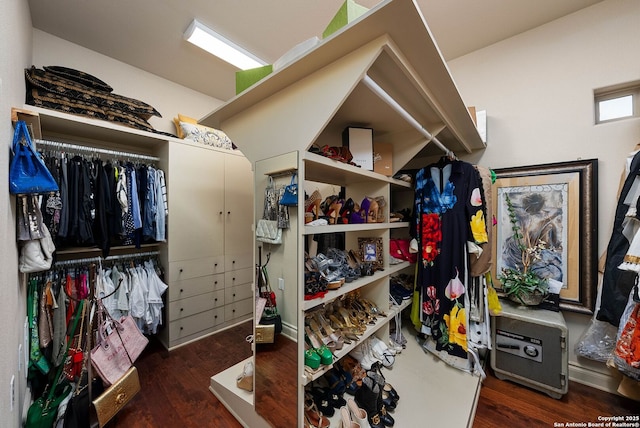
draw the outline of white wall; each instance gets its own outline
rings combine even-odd
[[[22,407],[22,399],[26,386],[25,370],[23,364],[19,369],[18,346],[22,343],[23,325],[26,315],[26,298],[24,286],[20,284],[17,267],[17,250],[15,238],[15,198],[8,194],[8,171],[10,147],[12,139],[13,131],[10,119],[11,107],[23,105],[25,92],[23,70],[31,62],[31,21],[27,2],[23,0],[4,0],[0,17],[0,119],[0,141],[4,141],[4,148],[0,152],[0,225],[0,300],[3,306],[0,315],[0,427],[19,427]],[[15,379],[15,393],[16,399],[12,410],[10,398],[10,383],[13,375]]]
[[[625,158],[640,141],[640,122],[638,118],[594,126],[593,89],[640,79],[640,56],[637,51],[637,44],[640,39],[640,3],[636,0],[606,0],[591,7],[452,61],[448,64],[465,102],[488,112],[488,147],[484,152],[472,155],[470,161],[493,168],[528,165],[593,158],[598,158],[598,255],[605,250],[611,233],[617,198],[616,193]],[[591,383],[600,383],[600,388],[610,388],[617,383],[609,377],[613,372],[601,365],[574,355],[573,346],[588,325],[591,317],[564,312],[570,331],[571,354],[570,359],[572,377]]]
[[[153,117],[148,121],[157,130],[176,134],[172,120],[179,113],[199,119],[210,112],[223,103],[222,101],[195,91],[119,61],[64,40],[34,28],[33,33],[33,53],[32,64],[37,67],[57,65],[73,68],[89,73],[102,80],[114,88],[114,93],[137,99],[153,106],[162,114],[162,118]]]

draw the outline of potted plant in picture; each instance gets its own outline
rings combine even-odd
[[[504,268],[498,278],[502,285],[502,290],[509,299],[519,304],[532,306],[540,304],[548,294],[549,287],[547,279],[540,276],[532,269],[533,264],[541,260],[541,254],[546,248],[546,242],[541,239],[544,227],[534,231],[530,230],[527,222],[521,227],[510,197],[505,193],[507,209],[513,233],[510,244],[520,258],[516,257],[512,266]]]

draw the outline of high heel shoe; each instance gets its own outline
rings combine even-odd
[[[320,192],[317,190],[315,190],[308,199],[305,200],[305,223],[307,223],[307,217],[311,221],[318,219],[320,215],[320,206],[322,199]],[[307,214],[311,214],[308,217]]]
[[[367,223],[377,223],[377,220],[379,208],[378,202],[374,199],[369,198],[365,198],[369,201],[369,207],[367,211]]]
[[[329,209],[329,211],[327,215],[329,216],[329,223],[331,224],[335,224],[337,223],[339,218],[340,218],[340,212],[342,208],[343,204],[344,201],[340,200],[335,200],[331,205]]]
[[[238,388],[251,392],[253,391],[253,378],[254,370],[252,362],[246,362],[243,368],[243,372],[237,377],[236,382]]]
[[[340,408],[341,416],[341,427],[344,428],[361,428],[360,424],[356,422],[351,420],[351,417],[349,409],[345,406],[344,406]]]
[[[376,222],[381,223],[385,222],[386,221],[385,210],[386,204],[387,206],[384,196],[378,196],[374,198],[378,205],[378,210],[376,220]]]
[[[349,398],[347,401],[347,406],[351,413],[355,422],[357,422],[361,428],[370,428],[367,416],[367,412],[363,408],[359,407],[353,398]]]
[[[333,324],[336,329],[339,329],[343,336],[353,341],[359,341],[359,336],[355,330],[343,324],[335,315],[332,314],[328,316],[330,320]]]
[[[312,428],[329,428],[330,422],[328,418],[321,414],[312,398],[307,394],[305,395],[304,410],[304,414],[307,421]]]
[[[325,330],[328,335],[323,335],[321,330],[316,320],[312,318],[308,318],[307,321],[308,325],[315,334],[332,352],[342,349],[344,342],[343,338],[338,336],[334,333],[330,334]]]
[[[324,330],[327,335],[335,341],[341,341],[344,343],[350,344],[351,340],[343,335],[341,331],[337,331],[333,329],[328,321],[324,317],[321,312],[316,312],[315,317],[316,321],[320,324],[320,327]]]
[[[314,370],[318,369],[321,363],[321,359],[320,355],[316,351],[316,350],[311,348],[305,340],[304,364],[311,369]]]
[[[320,340],[311,330],[308,325],[305,327],[306,337],[308,341],[309,341],[310,345],[320,357],[322,364],[327,365],[331,365],[333,362],[333,355],[330,349],[320,341]]]
[[[349,198],[344,203],[340,211],[340,223],[343,224],[349,224],[350,220],[351,214],[354,208],[354,203],[353,199]]]

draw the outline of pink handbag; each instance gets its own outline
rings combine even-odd
[[[148,343],[148,339],[143,335],[130,315],[122,318],[118,321],[112,318],[104,307],[100,304],[99,312],[103,313],[104,318],[98,327],[98,345],[91,350],[91,365],[98,373],[106,385],[110,385],[114,383],[125,374],[142,352]]]

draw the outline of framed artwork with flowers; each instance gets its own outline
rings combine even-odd
[[[560,294],[560,309],[589,314],[593,314],[596,296],[597,282],[597,159],[590,159],[529,166],[495,169],[496,180],[492,190],[492,218],[494,227],[493,240],[493,261],[492,274],[497,290],[501,288],[499,278],[503,272],[522,268],[523,255],[528,249],[519,248],[517,242],[518,234],[531,244],[531,251],[536,251],[536,257],[528,268],[541,278],[562,282]],[[513,220],[517,221],[517,232],[514,231]]]

